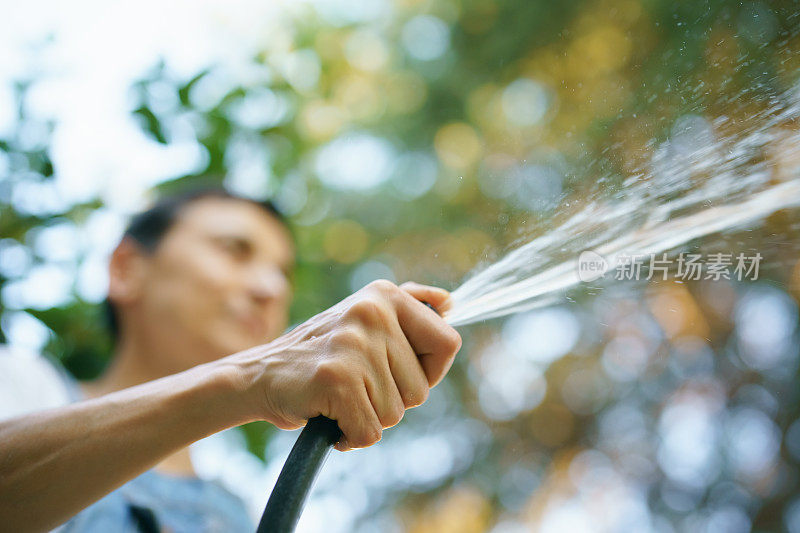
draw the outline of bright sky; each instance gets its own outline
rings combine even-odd
[[[266,44],[264,35],[274,39],[284,11],[279,2],[236,0],[227,2],[179,1],[165,3],[148,0],[133,3],[84,0],[69,3],[42,0],[29,2],[8,2],[2,9],[5,16],[0,21],[0,132],[6,132],[13,121],[9,81],[44,71],[46,81],[38,86],[32,96],[32,111],[45,117],[55,117],[59,120],[53,143],[53,157],[58,170],[58,190],[67,200],[78,201],[89,199],[98,194],[115,210],[132,211],[141,205],[143,191],[150,185],[190,170],[198,160],[198,152],[193,144],[163,147],[146,138],[131,116],[130,84],[154,65],[159,57],[164,57],[171,70],[188,78],[205,66],[218,62],[233,66],[243,63],[253,50]]]

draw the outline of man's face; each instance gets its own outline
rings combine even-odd
[[[260,207],[241,200],[210,197],[194,201],[182,208],[175,222],[165,235],[154,253],[148,257],[142,292],[140,320],[145,321],[144,331],[150,332],[150,336],[167,345],[167,351],[185,360],[173,362],[183,369],[273,340],[287,327],[291,290],[288,278],[294,263],[294,250],[290,235],[279,221]]]

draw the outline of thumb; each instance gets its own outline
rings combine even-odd
[[[410,294],[415,299],[426,302],[435,308],[437,312],[441,315],[450,309],[452,305],[450,294],[447,290],[432,286],[424,285],[411,281],[398,286],[403,290]]]

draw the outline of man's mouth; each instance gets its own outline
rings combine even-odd
[[[268,329],[268,325],[263,317],[259,315],[247,313],[236,313],[237,320],[255,337],[264,337],[266,334]]]

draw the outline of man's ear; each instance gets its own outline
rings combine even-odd
[[[144,251],[133,239],[125,236],[116,247],[111,256],[109,266],[109,275],[108,298],[117,305],[133,303],[140,297],[146,272],[147,263]]]

